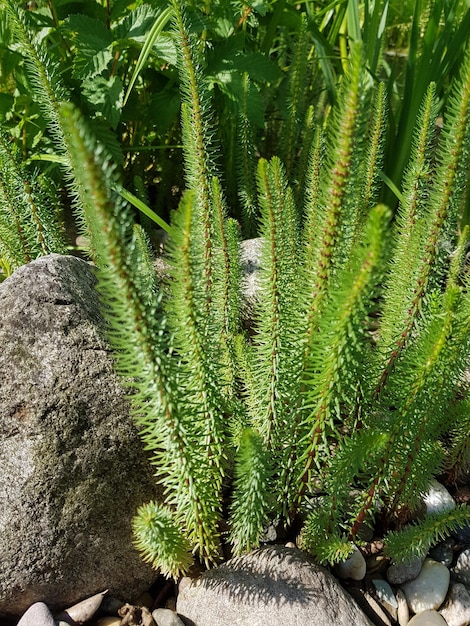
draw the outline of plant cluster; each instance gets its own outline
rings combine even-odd
[[[399,530],[434,475],[458,472],[469,460],[467,435],[470,421],[464,375],[470,357],[470,299],[467,267],[468,228],[462,222],[467,199],[470,145],[470,48],[463,55],[444,110],[439,97],[447,87],[430,80],[420,94],[395,214],[381,202],[393,95],[385,82],[370,79],[379,67],[380,11],[364,12],[368,28],[360,29],[358,3],[348,2],[348,57],[330,107],[312,107],[308,97],[313,69],[304,52],[312,33],[326,47],[326,35],[301,14],[297,26],[299,37],[283,80],[284,115],[262,128],[253,117],[260,88],[247,65],[266,76],[277,66],[257,51],[236,50],[230,65],[224,56],[211,59],[211,39],[199,30],[194,6],[175,0],[147,24],[158,30],[171,17],[171,49],[176,53],[185,193],[172,214],[167,252],[169,281],[159,284],[154,269],[149,234],[138,224],[127,198],[137,199],[123,189],[119,160],[98,131],[87,104],[82,111],[44,43],[32,37],[27,17],[12,0],[2,0],[30,82],[47,125],[53,159],[61,164],[77,216],[97,266],[98,286],[118,371],[130,388],[133,412],[165,490],[166,503],[149,503],[139,510],[134,525],[137,546],[147,561],[174,577],[187,570],[194,554],[209,565],[221,557],[221,542],[230,542],[236,553],[258,544],[268,521],[278,518],[286,527],[302,519],[301,544],[321,561],[333,563],[348,556],[365,526],[380,520],[387,551],[396,561],[426,552],[430,544],[470,518],[464,506]],[[53,194],[42,195],[42,179],[28,187],[28,169],[20,164],[4,138],[0,144],[0,254],[12,267],[61,246],[60,223],[47,203]],[[260,286],[253,323],[249,333],[241,327],[240,223],[230,213],[224,174],[229,165],[245,232],[256,232],[262,239]],[[236,139],[225,153],[219,143],[226,130],[219,117],[218,97],[232,97],[236,110],[227,125]],[[262,36],[269,51],[284,16],[279,0]],[[263,4],[246,8],[241,26],[248,40],[250,22]],[[23,233],[48,245],[26,256]],[[87,65],[77,41],[73,50],[76,76]],[[219,94],[209,68],[222,59]],[[229,11],[228,3],[214,3],[214,10]],[[440,14],[430,14],[426,34]],[[261,140],[267,158],[257,158]]]

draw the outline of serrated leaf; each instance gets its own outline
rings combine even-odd
[[[118,27],[114,31],[114,35],[116,40],[130,39],[141,42],[146,38],[155,21],[161,13],[161,10],[156,10],[148,4],[142,4],[134,10],[130,12]]]
[[[75,34],[74,41],[76,48],[76,55],[73,65],[73,77],[80,79],[91,78],[100,74],[108,65],[112,58],[112,52],[113,36],[108,30],[103,22],[85,15],[72,15],[64,22],[63,29],[67,32]]]
[[[152,52],[161,59],[171,65],[176,66],[177,60],[177,51],[175,43],[173,37],[167,33],[162,33],[153,45]]]
[[[115,75],[109,78],[98,76],[92,79],[83,80],[83,94],[95,111],[101,113],[105,119],[107,119],[112,128],[115,128],[120,118],[123,100],[123,85],[121,79]]]

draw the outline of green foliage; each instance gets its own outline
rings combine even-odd
[[[416,507],[431,478],[445,470],[454,477],[468,462],[465,373],[470,354],[470,306],[467,261],[468,229],[460,226],[467,197],[470,153],[470,50],[466,50],[450,87],[433,74],[413,96],[419,102],[400,144],[407,155],[391,182],[401,186],[399,209],[379,203],[388,177],[386,156],[396,137],[392,122],[397,112],[393,80],[381,82],[388,2],[378,2],[361,13],[357,2],[338,3],[334,10],[312,15],[309,2],[302,11],[286,0],[267,4],[214,3],[209,14],[199,2],[172,1],[169,10],[138,2],[129,9],[122,3],[92,4],[81,14],[72,13],[68,3],[49,3],[36,13],[19,10],[11,0],[1,0],[8,11],[1,28],[7,47],[17,41],[25,71],[22,80],[31,90],[41,121],[38,141],[43,152],[32,154],[30,142],[15,148],[14,119],[5,115],[0,145],[0,251],[4,273],[40,254],[65,250],[51,191],[56,181],[90,246],[117,371],[129,389],[133,413],[164,489],[165,503],[142,506],[135,519],[136,545],[148,562],[174,578],[188,570],[194,554],[209,566],[221,559],[224,523],[230,524],[227,536],[237,553],[259,544],[265,525],[276,518],[287,527],[302,519],[301,544],[321,561],[336,562],[348,556],[364,524],[379,518],[388,553],[397,561],[425,552],[431,544],[470,517],[466,508],[429,518],[397,534],[401,514]],[[248,233],[262,236],[257,300],[250,328],[241,326],[240,222]],[[452,34],[452,50],[459,52],[467,12],[449,13],[453,26],[440,29],[441,2],[425,21],[425,41],[436,33],[441,66],[454,73],[443,44]],[[144,219],[138,224],[132,206],[167,230],[167,280],[159,282],[153,269],[152,230]],[[165,220],[149,207],[152,187],[176,186],[170,219]],[[411,31],[410,63],[418,71],[430,51],[417,49],[416,32],[425,12],[418,2]],[[342,58],[310,60],[321,51],[331,53],[338,42]],[[153,117],[155,128],[143,118],[154,106],[162,113]],[[31,156],[43,169],[31,181]],[[144,148],[165,147],[159,160]],[[441,133],[435,126],[441,112],[445,123]]]
[[[55,208],[47,192],[52,190],[44,189],[44,184],[34,171],[29,171],[12,152],[12,148],[5,136],[0,135],[0,258],[4,274],[8,275],[18,267],[42,255],[52,252],[65,253],[66,249],[63,235]]]
[[[439,513],[427,515],[423,521],[409,526],[399,532],[390,532],[387,538],[387,546],[386,550],[396,561],[405,562],[409,561],[416,557],[423,558],[428,552],[430,547],[434,544],[447,538],[452,531],[454,531],[468,523],[469,515],[467,505],[461,505],[450,511],[443,511]]]
[[[171,510],[156,503],[152,502],[139,507],[133,523],[133,529],[136,539],[135,543],[144,560],[160,570],[161,574],[168,577],[173,576],[179,571],[185,571],[191,564],[190,545],[187,539],[183,534],[181,528],[174,518]]]

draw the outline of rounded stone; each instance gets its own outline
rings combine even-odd
[[[356,546],[354,546],[354,550],[348,559],[338,564],[337,569],[338,576],[343,579],[347,579],[350,578],[357,581],[361,580],[365,577],[367,569],[366,562],[362,554]]]
[[[465,544],[470,544],[470,528],[469,524],[459,528],[454,531],[452,531],[452,536],[456,538],[460,543]]]
[[[218,626],[222,624],[242,626],[297,626],[302,623],[318,626],[372,626],[372,624],[349,595],[343,589],[335,578],[301,551],[278,545],[260,549],[240,557],[234,558],[218,567],[203,573],[197,580],[183,579],[179,586],[177,611],[182,620],[195,626]]]
[[[55,626],[56,624],[54,618],[47,605],[41,602],[37,602],[32,605],[24,614],[18,623],[18,626]]]
[[[470,594],[466,587],[460,583],[455,583],[450,585],[450,590],[445,603],[439,612],[446,621],[449,626],[467,626],[470,622]]]
[[[424,500],[426,507],[426,514],[433,514],[442,512],[447,510],[451,510],[456,507],[456,503],[446,488],[436,480],[432,478],[428,491],[425,496]]]
[[[20,268],[0,284],[0,495],[0,617],[19,616],[35,601],[44,601],[55,613],[107,588],[110,594],[132,599],[149,586],[157,574],[141,560],[133,544],[132,519],[139,505],[153,499],[161,499],[161,488],[156,485],[154,471],[130,415],[128,399],[114,370],[98,302],[93,269],[86,263],[72,256],[49,255]]]
[[[169,609],[163,608],[159,608],[152,611],[152,616],[157,626],[184,626],[184,624],[179,617],[175,612]]]
[[[447,622],[437,611],[433,610],[426,610],[416,615],[409,621],[407,626],[447,626]]]
[[[409,621],[409,610],[404,593],[401,589],[397,589],[396,596],[398,608],[397,606],[397,619],[400,626],[407,626]]]
[[[384,580],[380,579],[373,579],[372,582],[375,588],[375,591],[379,599],[394,608],[398,607],[397,601],[394,593],[388,582]]]
[[[428,558],[424,562],[420,573],[417,578],[402,585],[408,605],[411,611],[417,614],[428,609],[438,609],[443,603],[448,591],[450,579],[450,572],[445,566]]]
[[[400,564],[393,564],[387,569],[386,576],[389,583],[397,586],[408,581],[415,579],[419,574],[422,568],[423,560],[419,558],[415,558],[406,563]]]
[[[470,586],[470,547],[460,553],[455,566],[452,568],[452,572],[454,575],[457,581]]]

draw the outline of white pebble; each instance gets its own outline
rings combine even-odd
[[[416,615],[408,622],[408,626],[447,626],[447,623],[443,617],[438,613],[434,610],[426,610]]]
[[[450,572],[445,566],[431,559],[427,558],[424,562],[420,573],[417,578],[402,585],[410,610],[417,614],[428,609],[438,609],[444,601],[449,587],[450,577]]]
[[[424,501],[426,505],[426,513],[429,514],[439,513],[443,511],[455,509],[456,505],[455,501],[445,487],[435,479],[432,479],[429,489],[424,498]]]
[[[373,579],[372,582],[375,588],[377,596],[379,599],[387,603],[394,608],[398,608],[398,604],[395,596],[392,589],[387,581],[380,579]]]
[[[169,609],[162,608],[158,608],[152,612],[152,616],[158,626],[184,626],[183,622],[175,612]]]
[[[398,604],[397,615],[399,626],[407,626],[409,621],[409,611],[408,607],[404,593],[401,589],[398,589],[396,594],[397,604]]]

